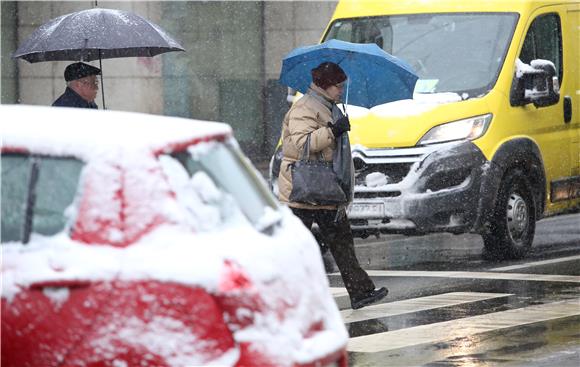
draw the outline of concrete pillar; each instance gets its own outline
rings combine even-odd
[[[18,99],[18,70],[15,61],[10,57],[17,44],[17,30],[18,10],[16,2],[10,2],[0,1],[1,25],[1,43],[0,47],[1,51],[1,67],[0,102],[3,104],[10,104],[17,103]]]

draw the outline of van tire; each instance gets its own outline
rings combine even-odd
[[[483,259],[488,260],[521,259],[527,254],[531,247],[535,233],[536,211],[531,185],[521,169],[515,169],[505,175],[502,181],[491,220],[488,224],[489,231],[482,235],[484,244]]]

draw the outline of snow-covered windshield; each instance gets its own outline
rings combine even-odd
[[[265,229],[279,220],[279,216],[273,216],[271,212],[279,210],[276,202],[255,170],[239,150],[232,144],[213,142],[196,144],[185,151],[170,155],[175,161],[179,162],[196,185],[202,185],[203,195],[207,196],[211,192],[217,190],[231,195],[239,208],[249,221],[260,229]],[[211,186],[215,189],[210,190]]]
[[[415,93],[430,93],[453,92],[460,94],[479,95],[488,92],[495,82],[504,59],[517,21],[517,13],[454,13],[452,14],[420,14],[344,19],[336,20],[330,27],[324,40],[335,39],[358,43],[376,43],[387,52],[408,62],[420,77],[416,85]]]

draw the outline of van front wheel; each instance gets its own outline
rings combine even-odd
[[[535,230],[535,207],[530,183],[521,170],[517,169],[505,176],[499,191],[492,219],[488,224],[489,232],[483,235],[484,246],[483,255],[486,260],[518,259],[522,258],[528,253],[533,241]]]

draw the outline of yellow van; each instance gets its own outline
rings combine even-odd
[[[353,232],[360,237],[381,233],[398,233],[418,234],[435,232],[480,233],[484,240],[484,255],[488,258],[521,258],[528,252],[533,240],[536,221],[544,217],[574,210],[580,206],[580,1],[516,0],[469,1],[465,0],[340,0],[321,41],[336,39],[359,43],[376,43],[386,51],[408,62],[419,76],[413,99],[389,103],[368,109],[347,105],[352,127],[350,137],[356,172],[355,198],[349,212]]]

